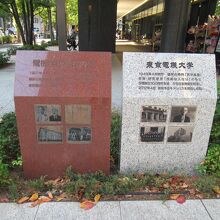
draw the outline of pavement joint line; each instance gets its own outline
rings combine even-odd
[[[37,207],[36,215],[35,213],[34,220],[35,220],[37,216],[39,208],[39,204]]]
[[[201,202],[209,216],[211,220],[214,220],[206,207],[201,198],[200,200]]]
[[[120,213],[120,219],[123,220],[122,216],[121,207],[121,201],[119,201],[119,205]]]

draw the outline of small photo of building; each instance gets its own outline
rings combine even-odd
[[[56,143],[58,142],[62,142],[63,138],[62,128],[59,126],[48,126],[46,127],[38,127],[37,135],[38,139],[38,142],[45,143],[52,142]]]
[[[141,127],[140,130],[140,138],[141,142],[162,142],[164,141],[165,127]]]
[[[169,127],[168,132],[168,142],[191,142],[192,140],[193,131],[193,127],[181,127],[175,126],[177,127]]]
[[[168,106],[142,106],[141,118],[141,122],[166,122],[167,118],[167,112]]]

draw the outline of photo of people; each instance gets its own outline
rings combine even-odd
[[[193,131],[193,127],[169,127],[168,132],[168,142],[191,142],[192,140]]]
[[[162,142],[164,141],[165,127],[141,127],[140,130],[140,138],[141,142]]]
[[[35,113],[36,121],[39,122],[48,122],[48,118],[47,107],[46,105],[37,105],[35,109]]]
[[[61,117],[61,106],[59,105],[48,105],[40,104],[35,106],[35,114],[36,122],[39,123],[54,123],[61,122],[62,118]]]
[[[52,122],[56,122],[61,121],[61,116],[59,114],[59,108],[56,106],[52,106],[51,109],[51,113],[52,113],[49,118],[49,121]]]
[[[167,118],[167,112],[168,106],[142,106],[141,118],[141,122],[166,122]]]
[[[62,142],[63,139],[62,128],[61,126],[42,126],[37,128],[37,134],[38,142],[45,143],[55,143]]]
[[[92,128],[85,127],[79,128],[81,127],[72,127],[67,129],[67,141],[70,142],[90,142],[92,138],[91,129]]]
[[[195,121],[196,109],[196,107],[194,106],[174,106],[176,107],[172,107],[171,114],[171,120],[170,120],[171,122],[182,123],[191,123]]]

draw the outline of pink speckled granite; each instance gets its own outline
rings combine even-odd
[[[68,166],[72,166],[74,171],[83,173],[101,170],[106,173],[109,173],[110,165],[110,134],[111,112],[111,54],[104,52],[81,52],[77,53],[65,52],[50,52],[20,51],[17,53],[16,68],[15,91],[15,105],[22,156],[24,161],[24,172],[27,177],[32,178],[44,175],[51,177],[56,177],[62,175]],[[91,105],[91,120],[87,120],[89,124],[72,124],[65,120],[65,105]],[[36,106],[47,106],[58,106],[61,119],[60,121],[50,122],[46,120],[42,123],[37,121],[35,113]],[[88,142],[67,142],[68,137],[67,130],[71,127],[89,127],[92,131],[92,139]],[[62,132],[62,142],[52,143],[39,142],[37,135],[39,128],[51,128],[51,126],[59,127],[58,130]]]

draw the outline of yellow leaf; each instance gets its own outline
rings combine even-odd
[[[34,193],[36,194],[33,194],[29,200],[29,201],[33,202],[37,200],[38,198],[38,193]]]
[[[17,203],[20,204],[21,204],[28,201],[29,199],[29,197],[21,197],[23,198],[19,199]]]
[[[102,195],[98,194],[94,197],[95,204],[96,203],[100,200],[101,196]]]
[[[180,195],[181,194],[173,194],[171,195],[170,196],[171,201],[172,200],[176,200]]]
[[[219,195],[220,195],[220,187],[217,186],[213,188],[213,191]]]
[[[51,192],[48,192],[48,195],[50,199],[53,199],[53,196]]]

